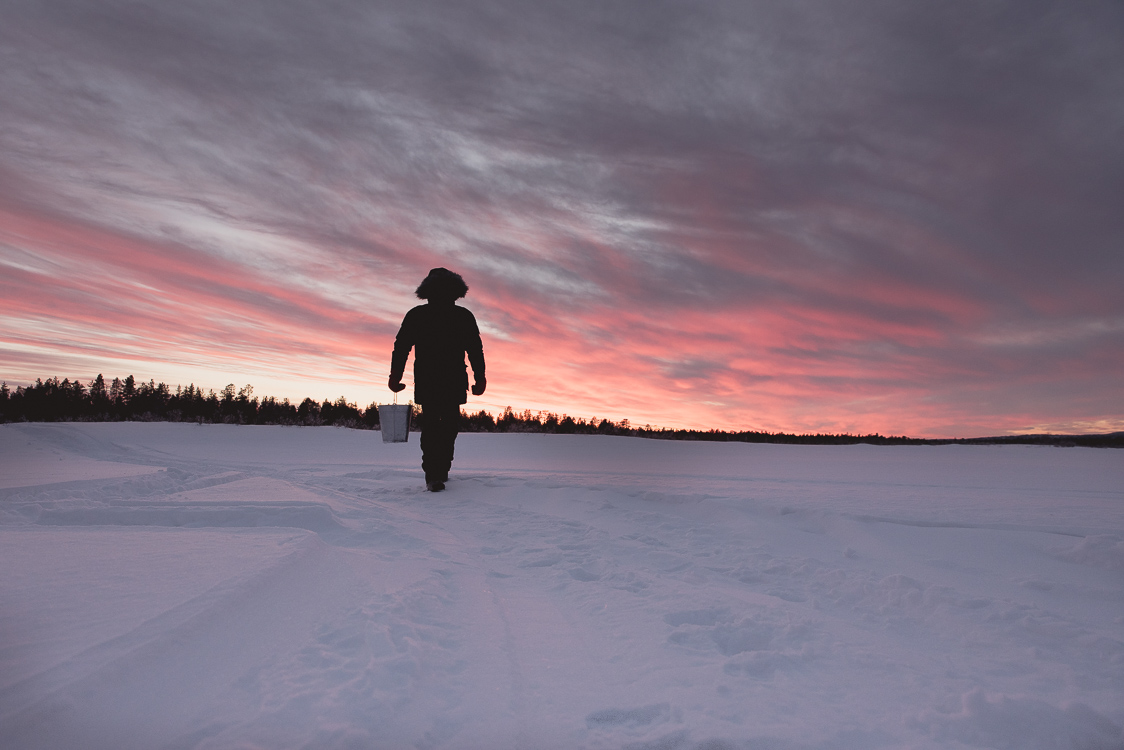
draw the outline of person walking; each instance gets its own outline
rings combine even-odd
[[[411,349],[415,351],[414,372],[414,401],[422,406],[421,429],[422,464],[427,491],[443,491],[454,456],[454,446],[459,431],[460,407],[467,402],[468,380],[465,354],[473,370],[474,383],[471,389],[474,395],[482,395],[486,389],[485,366],[481,337],[474,315],[467,309],[454,303],[468,293],[468,286],[460,275],[445,268],[433,268],[417,288],[415,296],[428,302],[413,308],[405,316],[394,343],[388,387],[396,393],[406,388],[401,381]]]

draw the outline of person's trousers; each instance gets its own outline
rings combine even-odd
[[[460,416],[460,404],[423,404],[421,416],[421,432],[422,466],[427,483],[431,481],[446,481],[454,456],[455,441],[459,432]]]

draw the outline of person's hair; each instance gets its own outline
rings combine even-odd
[[[445,268],[440,267],[432,269],[416,290],[416,296],[421,299],[443,301],[452,301],[464,297],[467,293],[469,288],[460,275]]]

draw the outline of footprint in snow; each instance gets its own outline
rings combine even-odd
[[[644,726],[659,722],[668,721],[671,717],[670,704],[663,703],[628,709],[610,708],[594,712],[585,717],[588,728],[609,728],[625,726]]]
[[[664,616],[664,622],[673,627],[678,627],[683,625],[712,626],[716,625],[720,619],[725,618],[730,612],[726,609],[699,609],[670,613]]]
[[[580,582],[592,582],[600,580],[601,576],[590,572],[582,568],[577,568],[569,571],[571,577]]]

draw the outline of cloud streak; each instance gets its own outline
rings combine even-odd
[[[1124,192],[1124,10],[1112,2],[946,3],[535,3],[186,2],[182,4],[12,1],[0,37],[0,243],[4,376],[18,382],[60,366],[84,377],[122,363],[172,382],[206,379],[218,388],[237,376],[280,394],[379,399],[394,330],[427,268],[442,264],[462,271],[472,288],[468,301],[484,328],[491,376],[485,407],[524,406],[675,426],[974,435],[1058,423],[1124,426],[1118,370],[1124,369],[1124,223],[1118,203]]]

